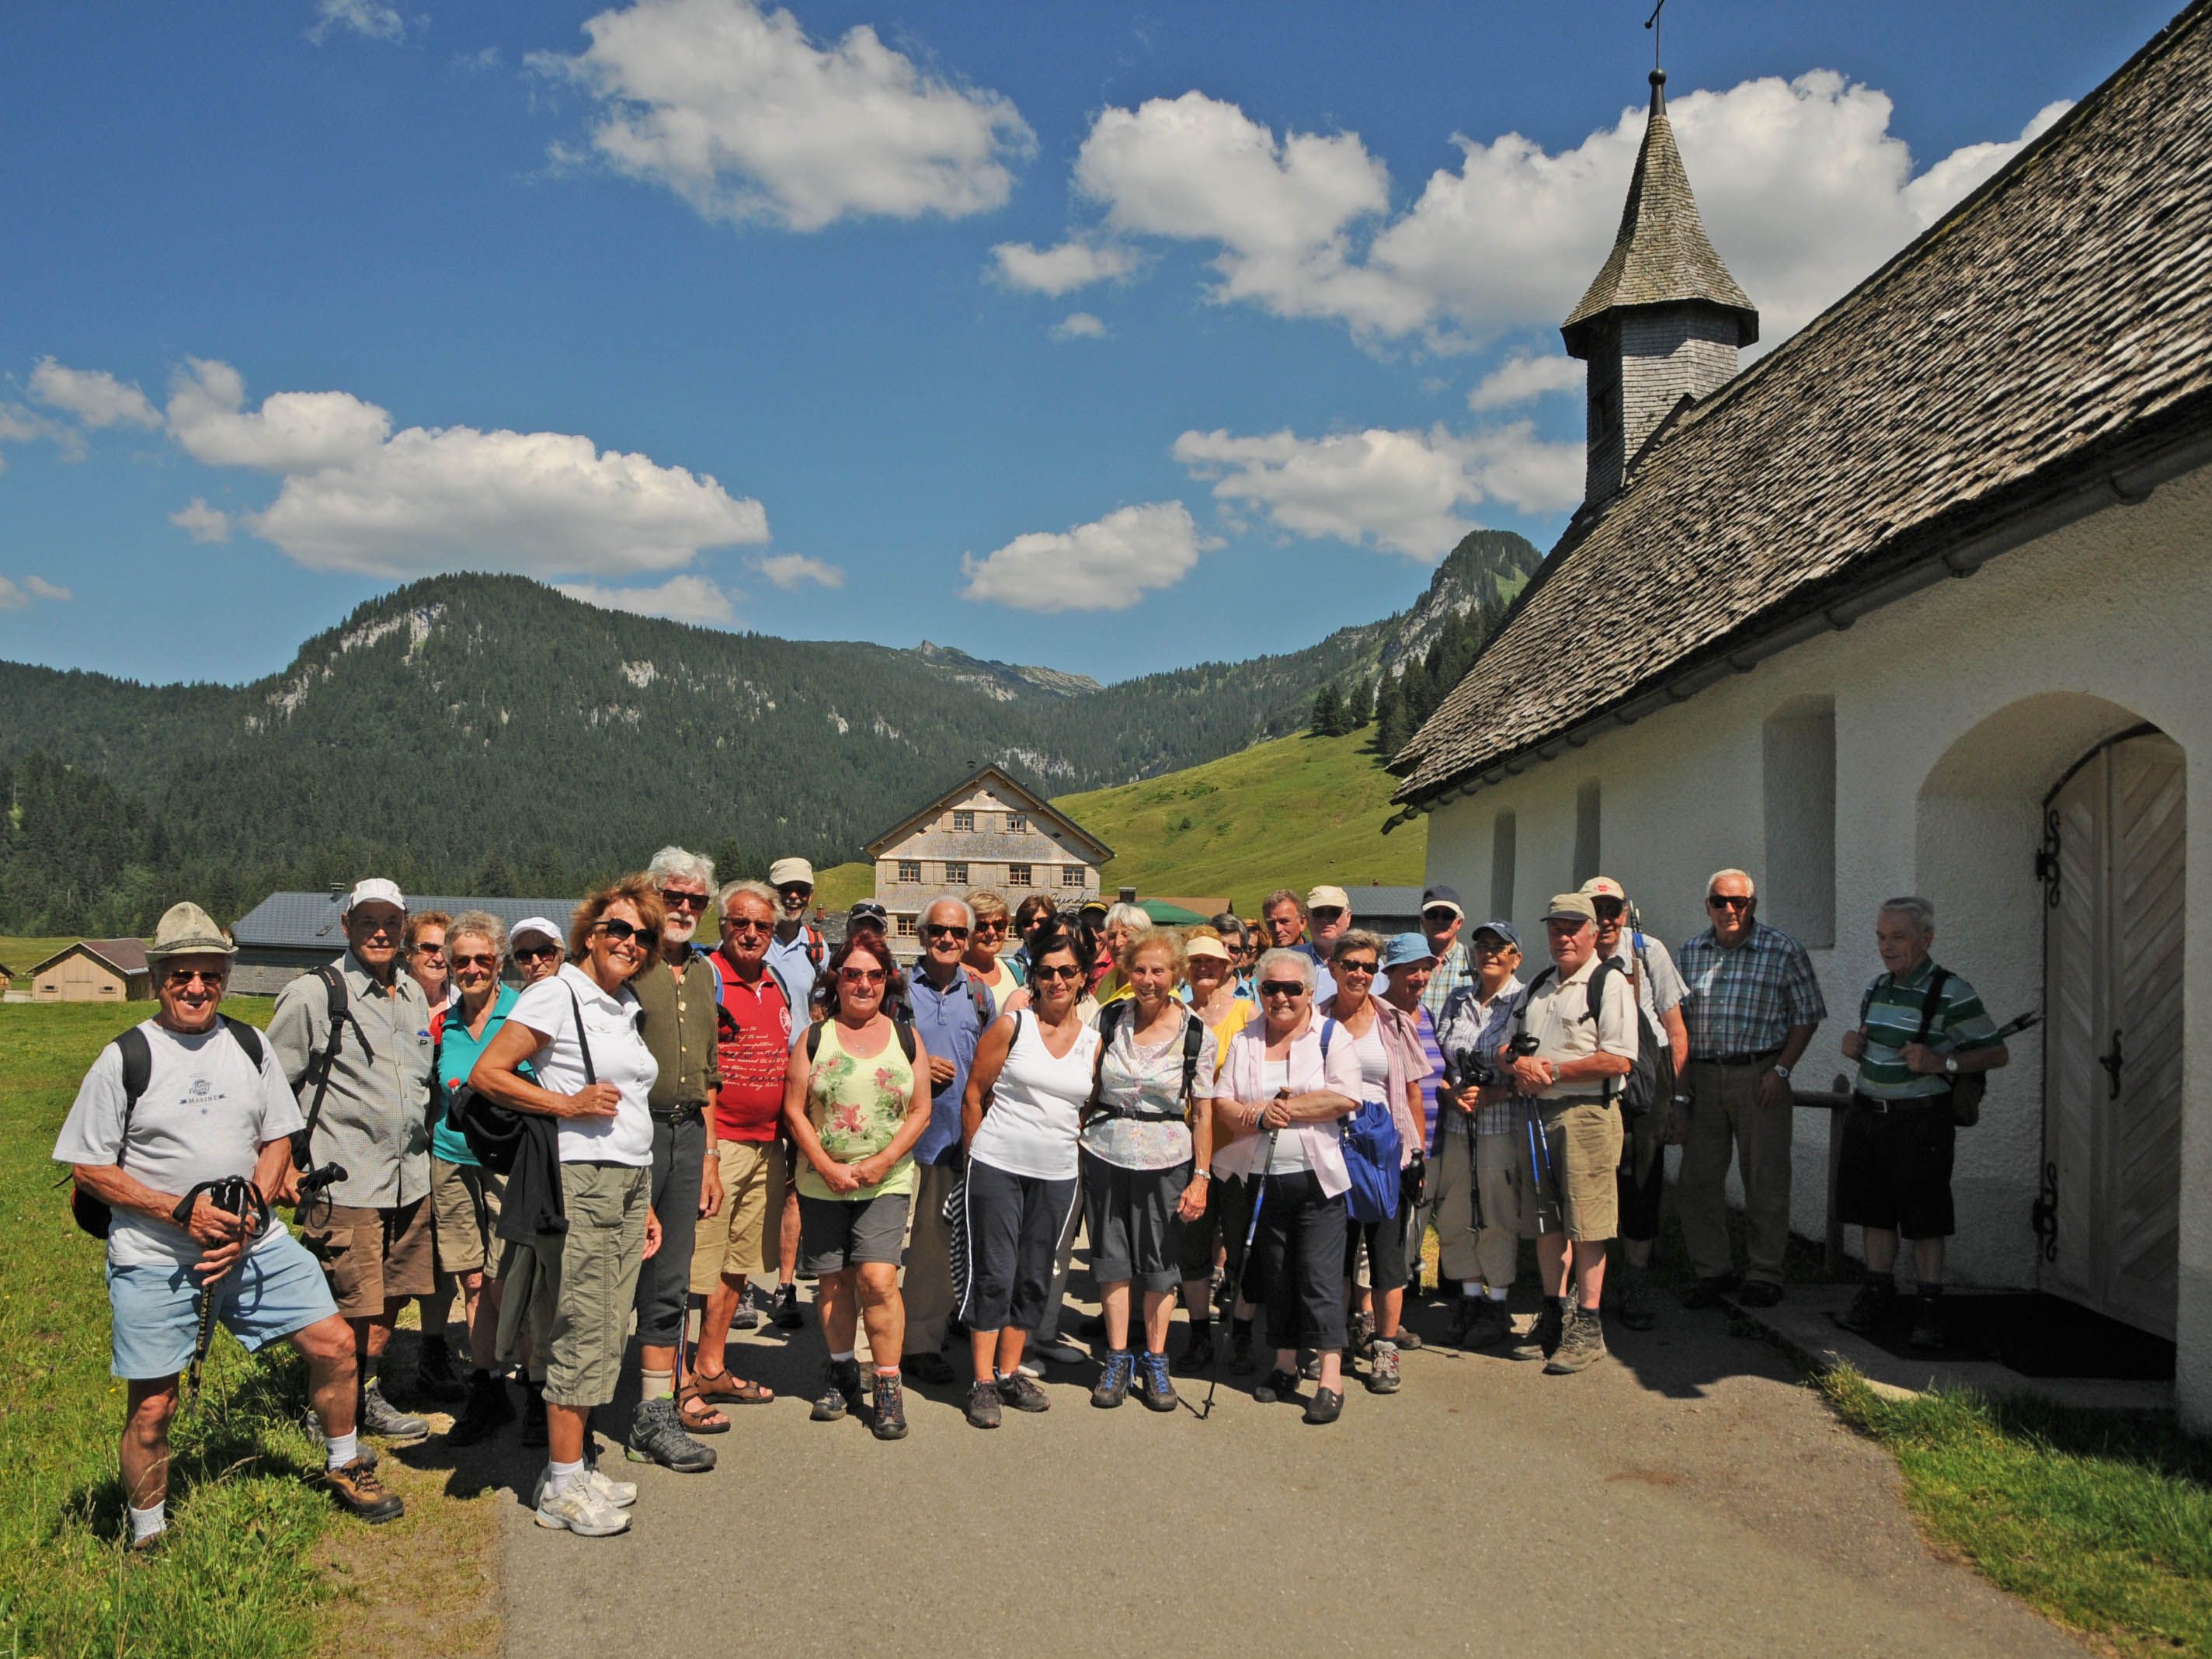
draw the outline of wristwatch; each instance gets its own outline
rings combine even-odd
[[[1210,1179],[1211,1172],[1210,1169],[1194,1169],[1191,1179]]]
[[[1778,1063],[1771,1068],[1777,1077],[1786,1083],[1791,1079],[1791,1072],[1789,1066]]]
[[[1960,1069],[1958,1060],[1955,1055],[1944,1057],[1944,1068],[1947,1075],[1954,1077],[1958,1076]]]

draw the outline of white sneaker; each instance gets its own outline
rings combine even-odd
[[[617,1480],[605,1475],[596,1463],[586,1465],[581,1479],[600,1503],[618,1510],[629,1508],[635,1504],[639,1490],[635,1483]],[[532,1502],[535,1506],[542,1498],[552,1474],[549,1467],[542,1469],[533,1489]]]
[[[629,1526],[629,1516],[622,1510],[602,1500],[587,1477],[570,1480],[560,1491],[542,1496],[535,1507],[536,1524],[551,1529],[564,1529],[584,1536],[605,1536],[620,1533]]]

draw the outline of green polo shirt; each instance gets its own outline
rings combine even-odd
[[[1930,959],[1901,981],[1887,972],[1873,981],[1863,1000],[1863,1022],[1868,1040],[1860,1064],[1858,1091],[1874,1099],[1895,1100],[1932,1097],[1945,1093],[1951,1080],[1945,1075],[1911,1073],[1903,1060],[1903,1048],[1917,1039],[1928,1000],[1928,991],[1935,965]],[[1972,986],[1959,975],[1948,974],[1943,984],[1941,1007],[1929,1026],[1929,1044],[1941,1054],[1950,1054],[1989,1046],[1996,1041],[1995,1027]]]

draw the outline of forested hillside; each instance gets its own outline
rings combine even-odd
[[[1301,652],[1152,675],[1106,687],[1049,669],[984,662],[957,652],[728,633],[594,609],[521,577],[458,575],[423,580],[368,604],[304,646],[285,673],[244,686],[147,686],[101,676],[0,663],[0,786],[9,809],[0,842],[0,929],[139,932],[174,894],[190,891],[228,920],[275,888],[318,886],[374,868],[419,886],[489,893],[562,891],[639,861],[668,840],[715,851],[738,872],[790,852],[833,865],[926,797],[988,761],[1003,765],[1049,796],[1111,786],[1206,762],[1304,726],[1321,683],[1373,684],[1387,665],[1421,675],[1417,653],[1468,606],[1517,589],[1538,556],[1522,538],[1480,532],[1445,560],[1422,602],[1404,614],[1339,632]]]

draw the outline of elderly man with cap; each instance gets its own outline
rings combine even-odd
[[[301,1168],[336,1166],[341,1174],[298,1209],[301,1239],[330,1278],[339,1314],[354,1326],[362,1393],[360,1428],[399,1445],[427,1438],[428,1423],[391,1407],[377,1385],[376,1371],[403,1304],[434,1289],[428,1108],[434,1050],[426,998],[412,977],[398,971],[407,907],[396,884],[371,878],[355,885],[340,914],[349,950],[339,961],[292,981],[277,997],[267,1031],[277,1060],[305,1114]],[[296,1197],[297,1181],[288,1177],[283,1198]]]
[[[777,921],[766,957],[767,964],[792,997],[794,1010],[805,1010],[828,960],[829,946],[823,933],[806,918],[816,885],[815,872],[808,859],[787,856],[770,863],[768,881],[777,895]],[[804,1018],[794,1021],[793,1044],[804,1033]]]
[[[311,1402],[327,1445],[324,1485],[341,1507],[372,1523],[398,1517],[402,1500],[385,1488],[357,1445],[356,1344],[313,1259],[270,1213],[269,1201],[285,1184],[301,1113],[272,1054],[250,1026],[219,1013],[234,948],[200,907],[185,902],[164,913],[147,955],[158,1012],[105,1047],[85,1077],[52,1153],[73,1169],[79,1224],[104,1229],[112,1319],[112,1371],[126,1387],[126,1416],[118,1455],[134,1552],[156,1549],[165,1531],[169,1440],[180,1373],[198,1370],[202,1307],[250,1351],[289,1340],[307,1360]]]
[[[1467,947],[1461,937],[1466,917],[1456,890],[1446,884],[1435,884],[1424,890],[1419,914],[1421,930],[1435,963],[1422,999],[1432,1021],[1440,1021],[1454,992],[1474,983],[1475,971]]]
[[[1335,899],[1330,941],[1349,924],[1349,902],[1340,888],[1316,887],[1304,901],[1291,888],[1275,890],[1264,899],[1261,911],[1264,948],[1294,950],[1315,963],[1314,1006],[1334,994],[1334,981],[1328,969],[1327,945],[1318,943],[1318,921],[1316,939],[1308,938],[1310,902],[1315,896],[1331,896]]]
[[[1617,1082],[1632,1068],[1637,1052],[1636,1000],[1620,970],[1597,953],[1595,911],[1590,897],[1579,892],[1554,896],[1544,916],[1552,965],[1538,973],[1515,1005],[1495,1064],[1528,1107],[1534,1180],[1524,1188],[1520,1216],[1523,1234],[1535,1237],[1547,1307],[1515,1358],[1547,1358],[1549,1374],[1572,1374],[1605,1356],[1601,1308],[1607,1245],[1618,1229],[1616,1175],[1624,1141]]]
[[[1671,1062],[1656,1074],[1667,1097],[1626,1103],[1637,1109],[1624,1115],[1624,1155],[1618,1174],[1621,1257],[1614,1284],[1616,1318],[1632,1330],[1650,1329],[1656,1321],[1647,1271],[1658,1232],[1665,1176],[1664,1152],[1669,1129],[1685,1100],[1674,1092],[1689,1051],[1680,1006],[1687,992],[1665,945],[1636,927],[1624,889],[1612,878],[1600,875],[1585,883],[1580,890],[1590,898],[1596,915],[1597,950],[1601,959],[1615,963],[1634,985],[1642,1026],[1639,1040],[1655,1054],[1663,1048]]]
[[[1518,1267],[1521,1193],[1531,1170],[1525,1112],[1500,1079],[1496,1054],[1506,1041],[1512,1009],[1524,988],[1518,974],[1522,957],[1516,932],[1506,920],[1492,920],[1474,929],[1470,955],[1477,968],[1474,981],[1451,995],[1437,1033],[1444,1063],[1437,1128],[1432,1141],[1429,1179],[1431,1207],[1439,1241],[1438,1285],[1458,1285],[1449,1340],[1469,1350],[1488,1346],[1510,1335],[1506,1302]]]

